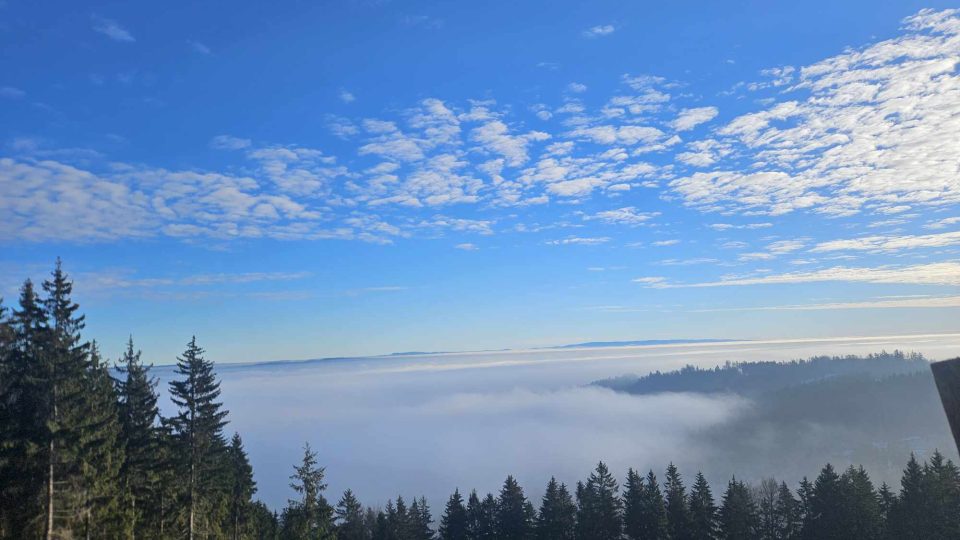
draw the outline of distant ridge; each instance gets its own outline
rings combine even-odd
[[[647,340],[625,341],[604,341],[586,342],[557,346],[543,347],[547,349],[586,348],[611,347],[632,346],[682,344],[715,343],[731,342],[743,340],[723,339],[668,339],[664,340]]]

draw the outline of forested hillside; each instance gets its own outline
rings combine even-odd
[[[812,481],[805,478],[794,486],[770,478],[750,485],[733,477],[715,492],[701,472],[685,480],[677,466],[667,465],[662,482],[653,471],[629,470],[622,485],[601,461],[587,479],[570,487],[552,478],[536,505],[510,475],[497,495],[454,490],[436,520],[425,497],[398,497],[381,507],[365,506],[352,491],[328,495],[321,456],[306,444],[301,462],[290,469],[291,500],[284,508],[271,509],[256,501],[254,476],[239,433],[230,435],[228,412],[221,406],[219,382],[213,366],[194,337],[179,356],[169,392],[177,413],[165,418],[159,414],[157,383],[131,339],[113,369],[94,343],[83,339],[84,319],[72,297],[72,283],[59,265],[38,290],[27,280],[14,309],[0,308],[0,538],[114,538],[415,540],[546,539],[612,540],[617,539],[703,539],[910,538],[943,539],[960,537],[960,470],[937,451],[923,464],[911,456],[899,478],[899,488],[874,484],[864,467],[822,467]],[[913,385],[926,384],[923,374],[892,375],[878,379],[847,376],[779,389],[779,405],[749,422],[783,418],[788,423],[834,416],[845,422],[868,414],[867,397],[878,402],[903,390],[902,400],[914,395]],[[919,366],[920,359],[894,355],[891,365]],[[820,405],[795,419],[791,414],[815,401]],[[873,412],[892,419],[897,411],[874,407]],[[945,422],[940,411],[931,421]],[[786,369],[807,369],[795,363]],[[910,420],[906,412],[896,422]]]

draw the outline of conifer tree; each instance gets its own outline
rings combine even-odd
[[[756,538],[758,534],[757,510],[749,491],[745,484],[733,478],[729,483],[726,491],[723,496],[721,507],[719,513],[719,519],[721,538],[728,540],[744,540]]]
[[[559,482],[551,476],[541,503],[536,524],[536,538],[540,540],[573,540],[576,526],[576,507],[572,498],[565,485]]]
[[[814,482],[810,502],[810,515],[807,521],[804,534],[815,538],[839,538],[843,533],[843,509],[841,505],[843,497],[840,477],[831,465],[826,464]]]
[[[220,459],[224,455],[225,447],[222,431],[227,413],[217,400],[220,395],[220,384],[217,380],[212,363],[203,358],[204,350],[197,346],[195,335],[188,344],[182,356],[177,358],[176,375],[181,377],[170,382],[170,397],[180,410],[170,421],[174,433],[175,449],[175,459],[183,479],[181,511],[185,536],[191,540],[197,537],[201,528],[209,535],[218,520],[210,519],[217,498],[224,490],[221,480]]]
[[[496,516],[497,504],[492,494],[488,494],[482,501],[478,496],[474,489],[468,499],[467,509],[468,525],[468,537],[472,540],[486,540],[495,538],[496,532]]]
[[[691,490],[689,501],[690,527],[690,537],[695,540],[714,540],[717,536],[717,508],[709,484],[702,473],[698,472]]]
[[[880,538],[891,538],[890,530],[890,523],[892,510],[896,502],[896,496],[885,481],[878,491],[878,503],[880,511],[881,529]]]
[[[430,527],[432,518],[426,498],[422,496],[419,498],[414,498],[408,513],[407,526],[407,533],[406,537],[410,540],[430,540],[434,538],[434,532]]]
[[[256,491],[256,484],[253,478],[253,470],[250,464],[239,433],[234,433],[226,453],[226,462],[228,483],[229,525],[228,529],[233,540],[240,540],[247,525],[252,502],[251,498]]]
[[[148,374],[151,367],[142,363],[140,350],[135,350],[132,335],[116,368],[121,375],[116,384],[119,395],[119,411],[122,439],[124,446],[125,457],[121,473],[124,480],[124,491],[127,507],[125,514],[128,538],[136,538],[150,530],[143,518],[157,502],[155,490],[159,470],[163,465],[159,446],[160,440],[157,424],[159,413],[157,404],[156,381]]]
[[[670,539],[675,540],[689,540],[691,536],[690,531],[690,516],[688,510],[688,503],[686,491],[677,467],[671,462],[666,470],[665,483],[665,503],[668,520]]]
[[[618,485],[605,464],[601,461],[589,477],[585,485],[578,485],[577,494],[578,501],[577,524],[578,536],[585,538],[594,538],[598,540],[618,539],[622,534],[622,504],[618,495]]]
[[[468,518],[467,511],[462,496],[457,488],[447,501],[438,529],[439,538],[442,540],[468,540]]]
[[[799,538],[802,530],[802,519],[800,505],[785,482],[781,482],[777,494],[776,504],[774,509],[778,525],[775,538],[778,540],[790,540]]]
[[[350,489],[347,489],[338,503],[335,512],[337,522],[336,527],[336,536],[337,540],[368,540],[369,536],[366,528],[364,511],[359,501]]]
[[[290,500],[283,519],[285,536],[308,539],[320,539],[329,538],[333,532],[332,519],[332,510],[322,493],[328,487],[324,481],[325,472],[324,468],[318,466],[317,456],[307,442],[304,447],[304,454],[300,465],[294,467],[295,472],[291,477],[292,481],[290,485],[301,497],[296,500]],[[398,503],[402,503],[402,499],[398,499]]]
[[[901,478],[901,489],[900,494],[891,510],[891,525],[888,530],[894,538],[911,539],[918,539],[930,538],[930,527],[926,517],[926,510],[929,503],[925,487],[923,470],[912,453]]]
[[[779,485],[774,478],[763,478],[753,491],[754,500],[757,506],[758,514],[758,531],[759,537],[763,540],[775,540],[777,537],[777,532],[780,528],[780,523],[779,516],[776,511],[776,506],[779,488]]]
[[[526,498],[522,489],[513,476],[508,476],[501,489],[496,505],[496,524],[497,538],[505,540],[525,540],[532,534],[535,511],[532,505]]]
[[[960,473],[952,461],[946,459],[939,451],[935,451],[924,468],[923,479],[924,490],[926,494],[930,538],[960,538]]]
[[[879,538],[882,529],[881,518],[881,511],[878,496],[868,475],[862,467],[856,468],[850,466],[841,476],[841,498],[839,502],[840,514],[839,520],[840,524],[837,538],[859,538],[867,540]]]

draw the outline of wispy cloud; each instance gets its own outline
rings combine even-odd
[[[852,239],[836,240],[819,243],[810,251],[817,252],[848,251],[893,252],[908,249],[952,246],[953,245],[960,245],[960,231],[923,235],[885,236],[871,236]]]
[[[615,32],[615,26],[608,24],[604,25],[597,25],[589,28],[583,31],[582,33],[585,37],[590,38],[595,38],[600,37],[607,36]]]
[[[960,263],[952,261],[910,266],[850,267],[840,266],[812,271],[730,278],[716,281],[693,283],[675,283],[659,278],[655,281],[650,281],[651,278],[641,278],[633,281],[657,288],[713,287],[834,282],[854,282],[882,284],[960,285]]]
[[[552,240],[545,243],[549,245],[597,245],[606,243],[610,241],[610,237],[581,237],[571,236],[567,238]]]
[[[0,88],[0,98],[13,99],[18,99],[22,98],[26,96],[26,92],[18,88],[10,86],[4,86]]]
[[[106,36],[114,41],[123,42],[134,42],[136,41],[132,34],[117,22],[113,20],[97,16],[93,16],[93,30]]]

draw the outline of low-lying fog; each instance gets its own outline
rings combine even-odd
[[[628,466],[661,472],[670,460],[678,463],[688,480],[701,467],[713,479],[725,478],[732,472],[748,478],[775,474],[779,471],[724,471],[711,469],[710,449],[687,444],[695,431],[723,422],[751,405],[740,397],[681,394],[633,396],[584,385],[599,379],[625,374],[675,369],[687,364],[709,367],[731,361],[786,360],[821,355],[861,354],[896,349],[921,352],[933,360],[954,357],[960,349],[960,335],[725,343],[419,355],[250,365],[219,365],[225,407],[230,411],[228,431],[240,431],[255,470],[260,499],[277,509],[292,495],[288,478],[306,440],[318,451],[329,481],[328,499],[335,504],[343,490],[350,486],[365,504],[376,506],[397,495],[427,497],[436,518],[452,489],[496,492],[506,475],[513,473],[536,502],[551,474],[570,485],[585,477],[601,458],[622,479]],[[155,368],[163,393],[172,369]],[[164,414],[171,413],[168,399],[163,395]]]

